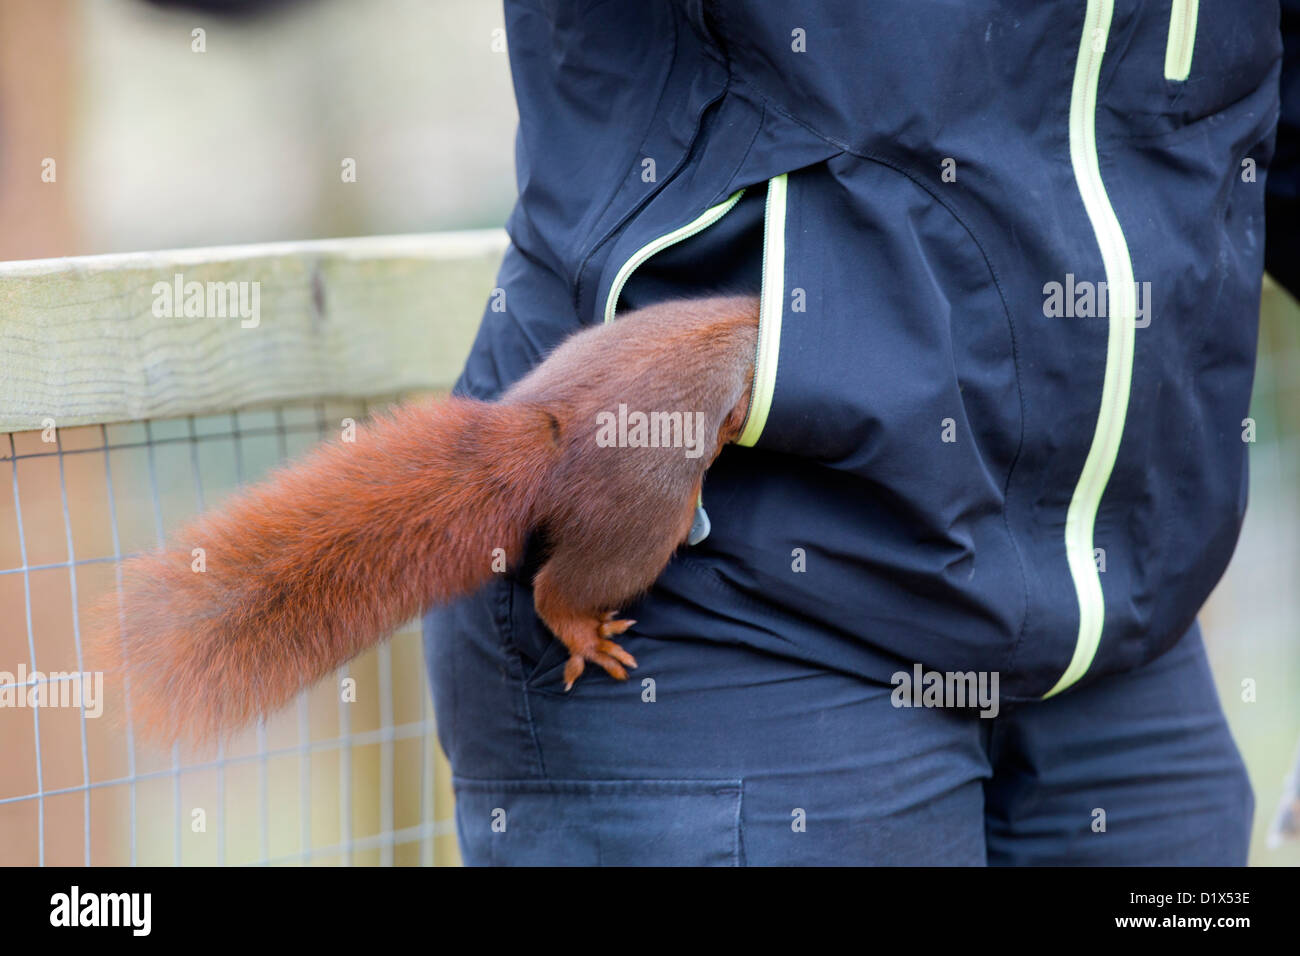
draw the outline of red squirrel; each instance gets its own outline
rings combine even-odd
[[[738,438],[749,409],[758,326],[758,299],[742,296],[676,301],[635,310],[615,322],[578,331],[494,403],[451,397],[404,405],[357,430],[355,442],[332,441],[179,530],[164,548],[126,562],[120,595],[105,598],[91,654],[97,669],[128,678],[129,714],[137,731],[157,742],[214,740],[287,703],[300,691],[378,642],[419,612],[478,590],[505,561],[517,566],[530,534],[542,531],[549,550],[533,581],[536,613],[571,653],[564,672],[567,690],[591,662],[621,680],[637,661],[612,638],[636,622],[617,618],[618,609],[650,588],[690,531],[704,473],[725,444]],[[644,413],[680,413],[700,428],[699,447],[610,447],[608,424],[622,407]],[[206,570],[192,570],[194,548],[204,548]]]

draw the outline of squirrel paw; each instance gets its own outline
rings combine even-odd
[[[617,643],[608,639],[610,635],[621,634],[637,622],[633,620],[615,618],[616,612],[611,611],[606,613],[600,621],[584,618],[575,619],[556,631],[558,637],[570,651],[571,655],[564,669],[565,691],[570,690],[589,662],[599,665],[611,676],[619,680],[627,680],[627,668],[635,669],[637,665],[635,658]]]

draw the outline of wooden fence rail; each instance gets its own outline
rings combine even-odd
[[[0,263],[0,433],[38,429],[50,418],[59,427],[161,418],[320,398],[359,398],[449,387],[464,361],[508,239],[498,230],[278,243]]]

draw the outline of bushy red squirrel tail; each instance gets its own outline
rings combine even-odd
[[[527,538],[535,529],[545,533],[545,561],[533,579],[536,613],[572,653],[564,674],[569,687],[589,662],[622,680],[637,661],[612,639],[635,623],[615,616],[618,609],[650,588],[692,526],[705,472],[724,444],[736,438],[748,411],[758,323],[758,299],[744,295],[663,303],[571,336],[494,404],[456,398],[404,406],[358,431],[354,443],[337,440],[174,533],[168,547],[125,564],[120,602],[112,595],[101,604],[90,654],[92,668],[128,679],[113,682],[137,731],[154,741],[211,740],[272,711],[421,611],[473,592],[497,572],[519,565]],[[612,439],[610,421],[628,409],[659,423],[655,441]]]
[[[102,623],[92,647],[92,664],[116,677],[125,676],[127,707],[135,729],[151,741],[211,740],[285,704],[300,691],[383,638],[422,609],[474,591],[508,562],[516,563],[533,520],[537,499],[558,451],[552,439],[553,418],[543,408],[528,404],[493,404],[455,398],[402,407],[357,431],[355,442],[334,441],[173,534],[168,548],[126,562],[120,601],[112,594],[96,610]]]

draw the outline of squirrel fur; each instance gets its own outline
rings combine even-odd
[[[748,412],[758,328],[758,298],[738,296],[675,301],[647,307],[574,334],[494,403],[453,396],[404,405],[358,429],[355,442],[332,441],[179,529],[164,548],[125,562],[121,591],[101,602],[90,661],[113,679],[127,678],[127,711],[137,733],[157,742],[216,740],[269,713],[427,608],[474,592],[492,579],[495,553],[517,567],[530,534],[542,533],[546,555],[533,580],[536,613],[570,652],[564,676],[569,687],[591,662],[621,680],[636,660],[613,639],[635,622],[617,619],[617,609],[649,589],[689,533],[705,471],[725,444],[738,438]],[[680,447],[604,447],[597,441],[598,421],[622,405],[635,410],[690,414],[703,425],[703,452],[691,457]],[[205,571],[192,570],[192,549],[205,549]]]

